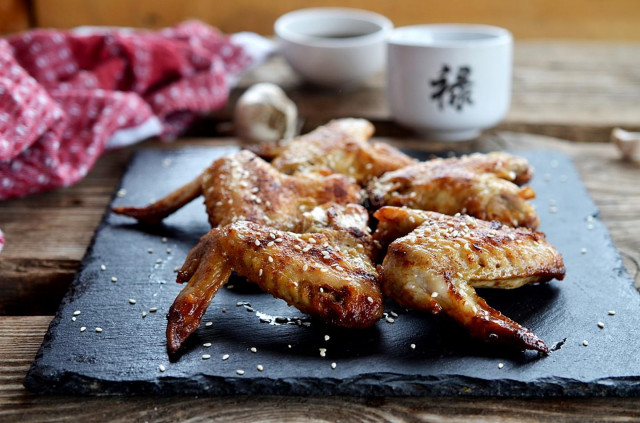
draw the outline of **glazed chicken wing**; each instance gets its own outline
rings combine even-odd
[[[303,312],[343,327],[363,328],[373,325],[381,316],[383,309],[382,296],[377,279],[377,273],[371,259],[372,246],[367,224],[368,215],[365,209],[355,204],[344,206],[327,204],[313,209],[304,216],[304,234],[283,231],[246,221],[239,221],[223,227],[212,229],[189,254],[178,276],[178,282],[187,282],[186,286],[177,297],[168,314],[167,336],[169,352],[175,353],[187,337],[199,327],[202,317],[215,293],[227,282],[232,270],[276,297],[283,299]]]
[[[415,162],[415,160],[396,149],[386,144],[368,141],[374,131],[373,124],[363,119],[339,119],[330,122],[305,135],[293,140],[278,151],[272,163],[274,167],[286,174],[317,173],[324,174],[338,173],[353,178],[358,184],[363,184],[374,177],[379,176],[388,171],[399,169]]]
[[[301,175],[291,176],[282,174],[268,163],[249,151],[244,151],[220,158],[194,180],[160,200],[146,207],[114,207],[116,213],[127,215],[148,223],[158,223],[164,218],[203,193],[211,227],[223,226],[236,221],[245,220],[285,230],[299,232],[303,213],[318,205],[330,202],[341,204],[358,203],[361,199],[361,188],[343,175]]]
[[[528,182],[532,176],[533,170],[525,159],[504,153],[477,154],[457,158],[439,159],[417,163],[383,175],[370,183],[367,190],[371,204],[375,209],[384,206],[403,206],[453,215],[458,212],[471,215],[484,220],[496,220],[508,225],[516,227],[521,226],[533,229],[537,228],[539,220],[534,208],[527,200],[535,197],[535,192],[529,187],[520,187],[516,185]]]
[[[464,326],[473,337],[546,353],[550,350],[536,335],[491,307],[476,294],[474,287],[516,288],[528,283],[548,281],[554,278],[564,279],[565,269],[561,255],[545,239],[543,234],[523,229],[513,229],[496,222],[487,222],[467,216],[449,216],[439,213],[392,207],[384,207],[373,214],[380,222],[374,238],[383,245],[390,242],[380,274],[383,292],[404,307],[435,313],[444,313]]]

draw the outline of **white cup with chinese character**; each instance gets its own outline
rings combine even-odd
[[[393,117],[398,123],[414,129],[429,139],[447,141],[461,141],[476,138],[482,130],[496,125],[504,118],[510,105],[511,89],[513,40],[510,32],[502,28],[484,25],[458,24],[429,24],[403,27],[394,30],[388,43],[387,96]]]

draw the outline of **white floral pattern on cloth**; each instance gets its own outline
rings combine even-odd
[[[94,28],[69,31],[35,30],[0,40],[0,201],[73,184],[84,177],[105,149],[130,144],[155,135],[170,139],[184,131],[199,114],[222,107],[227,102],[230,86],[247,68],[264,59],[271,46],[258,48],[259,54],[225,36],[213,28],[197,21],[189,21],[174,27],[153,32],[124,29],[108,29]],[[0,251],[4,243],[4,237],[0,231]]]
[[[87,173],[118,131],[145,125],[152,130],[126,132],[137,137],[155,135],[170,139],[180,133],[201,113],[220,108],[227,102],[230,81],[251,65],[252,59],[241,46],[233,43],[215,29],[196,21],[189,21],[175,27],[154,32],[111,29],[93,29],[89,31],[68,31],[35,30],[0,41],[0,200],[11,198],[75,183]],[[123,141],[121,136],[117,146],[139,141],[135,138]],[[158,120],[160,125],[148,125]]]

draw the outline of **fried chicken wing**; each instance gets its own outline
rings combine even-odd
[[[390,242],[381,269],[381,280],[383,292],[404,307],[431,312],[435,314],[442,312],[463,325],[473,337],[509,345],[519,348],[548,352],[548,346],[533,333],[491,307],[476,294],[474,287],[516,288],[528,283],[548,281],[554,278],[563,279],[565,270],[562,258],[555,248],[547,243],[543,234],[525,229],[513,229],[496,222],[487,222],[467,216],[448,216],[443,214],[403,208],[384,207],[373,214],[380,222],[374,238],[382,244]]]
[[[344,176],[332,174],[327,176],[311,175],[285,175],[251,152],[245,150],[238,153],[220,158],[195,179],[162,199],[146,207],[114,207],[116,213],[127,215],[147,223],[157,223],[203,193],[211,227],[223,226],[239,220],[245,220],[285,230],[300,232],[303,212],[323,203],[331,202],[340,204],[359,203],[361,199],[361,188]]]
[[[265,291],[306,313],[330,323],[345,327],[362,328],[371,326],[381,317],[383,309],[382,295],[377,280],[378,275],[371,259],[371,237],[367,231],[368,215],[365,209],[355,204],[345,206],[325,204],[306,213],[304,226],[306,233],[300,234],[279,230],[247,221],[239,221],[223,227],[212,229],[189,254],[178,276],[178,282],[187,282],[186,286],[177,297],[168,314],[167,337],[169,353],[175,353],[186,338],[198,328],[205,311],[214,295],[227,281],[232,270],[259,286]]]
[[[359,184],[363,184],[375,177],[389,171],[398,169],[416,162],[414,159],[387,144],[368,141],[374,131],[373,124],[363,119],[338,119],[330,122],[303,136],[296,138],[278,151],[272,163],[274,167],[286,174],[314,173],[325,174],[337,173],[351,177]]]
[[[523,226],[534,230],[538,227],[539,219],[532,205],[526,201],[535,197],[535,192],[529,187],[521,187],[517,185],[529,181],[534,172],[525,159],[504,153],[481,154],[477,153],[459,158],[436,159],[411,165],[385,174],[371,182],[367,189],[370,202],[375,209],[384,206],[403,206],[453,215],[458,212],[471,215],[484,220],[496,220],[514,227]]]

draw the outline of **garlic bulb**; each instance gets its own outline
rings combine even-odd
[[[236,135],[244,144],[272,143],[293,138],[296,134],[297,120],[297,107],[286,95],[282,89],[276,85],[269,83],[258,83],[249,88],[239,99],[235,107],[234,118]]]

